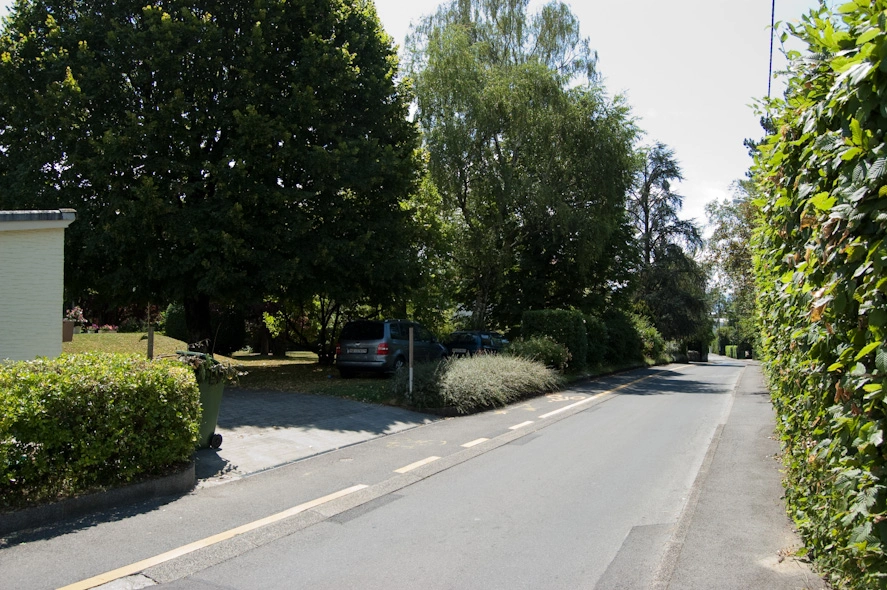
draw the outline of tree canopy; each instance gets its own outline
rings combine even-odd
[[[208,300],[245,301],[280,292],[306,297],[319,293],[335,296],[391,293],[411,257],[405,201],[418,179],[417,130],[407,119],[407,99],[396,83],[396,56],[371,4],[360,0],[316,0],[311,2],[210,0],[137,2],[130,0],[19,0],[4,27],[0,47],[0,208],[74,207],[79,214],[67,240],[67,286],[76,291],[87,289],[117,303],[184,299],[190,323],[206,336]]]
[[[453,250],[461,304],[472,312],[475,325],[483,326],[494,320],[513,323],[524,309],[582,305],[607,282],[613,242],[625,227],[624,198],[632,176],[632,145],[638,132],[623,101],[608,98],[595,75],[596,57],[579,33],[578,22],[565,4],[552,2],[530,16],[527,1],[464,0],[448,2],[414,29],[409,44],[410,65],[417,96],[417,114],[429,155],[429,173],[441,196],[443,215],[454,220],[458,232]]]

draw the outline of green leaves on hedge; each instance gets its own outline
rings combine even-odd
[[[192,368],[174,360],[150,361],[127,355],[91,353],[61,356],[57,359],[0,364],[0,510],[53,500],[91,490],[123,484],[141,477],[162,473],[170,467],[188,460],[194,450],[200,412],[199,395]]]
[[[884,39],[886,0],[860,0],[844,4],[832,15],[823,4],[791,31],[808,45],[807,55],[794,55],[785,98],[768,102],[770,128],[775,131],[758,149],[755,171],[761,194],[761,223],[755,239],[759,306],[765,356],[785,450],[787,501],[809,550],[838,588],[887,588],[887,450],[883,444],[887,420],[887,297],[885,293],[887,262],[887,187],[883,186],[887,163],[887,70],[887,44]]]

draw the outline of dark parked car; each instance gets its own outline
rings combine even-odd
[[[412,321],[391,319],[389,320],[360,320],[347,323],[342,330],[336,352],[336,365],[342,377],[346,378],[351,377],[360,372],[392,372],[409,363],[409,327],[414,328],[414,362],[436,360],[445,356],[447,352],[445,347],[438,342],[429,331],[420,324]]]
[[[502,335],[495,332],[475,331],[458,331],[451,334],[445,339],[444,344],[451,356],[468,356],[480,353],[497,353],[504,349],[508,342]]]

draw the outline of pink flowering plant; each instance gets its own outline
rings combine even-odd
[[[66,320],[75,322],[82,327],[88,326],[89,322],[85,317],[82,309],[78,306],[76,306],[66,311],[64,318]]]

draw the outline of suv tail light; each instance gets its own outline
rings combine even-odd
[[[378,355],[385,355],[389,354],[389,346],[387,342],[383,342],[378,345],[376,353]]]
[[[336,356],[341,356],[341,344],[339,343],[337,343],[336,348]]]

